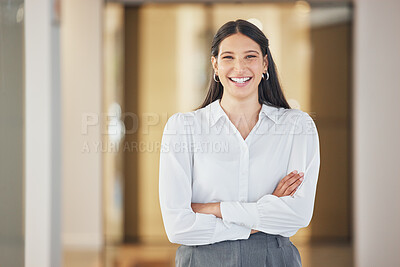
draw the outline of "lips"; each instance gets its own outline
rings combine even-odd
[[[247,85],[252,78],[253,77],[232,77],[228,79],[236,85],[236,86],[240,86],[241,87]]]

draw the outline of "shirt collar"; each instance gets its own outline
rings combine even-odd
[[[229,119],[225,112],[220,105],[220,99],[217,99],[211,103],[209,109],[210,114],[209,115],[210,122],[210,126],[212,126],[220,120],[220,119],[224,117],[227,119]],[[260,117],[265,116],[269,117],[274,123],[277,123],[278,116],[277,112],[278,108],[264,104],[263,103],[260,113]]]

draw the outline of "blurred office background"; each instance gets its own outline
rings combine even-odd
[[[396,30],[400,25],[400,2],[393,0],[323,1],[197,1],[193,3],[182,1],[88,1],[66,0],[14,1],[0,0],[0,262],[0,266],[136,267],[143,266],[173,266],[177,245],[168,242],[164,230],[158,201],[158,162],[162,131],[169,116],[176,112],[191,111],[200,105],[206,93],[211,71],[210,58],[210,43],[217,29],[227,21],[239,18],[249,19],[261,28],[268,38],[286,96],[291,106],[308,112],[315,121],[320,135],[321,165],[314,214],[311,224],[291,238],[300,250],[304,266],[400,266],[399,196],[396,192],[400,185],[396,157],[400,148],[398,114],[400,55],[400,35]]]

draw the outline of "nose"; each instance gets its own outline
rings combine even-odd
[[[237,71],[239,73],[243,72],[243,71],[245,67],[245,62],[244,62],[240,59],[236,59],[234,63],[234,67],[235,71]]]

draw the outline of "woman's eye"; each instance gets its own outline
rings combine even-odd
[[[227,56],[223,57],[223,59],[232,59],[234,57],[230,56]]]
[[[253,55],[249,55],[245,58],[255,58],[257,56]]]

